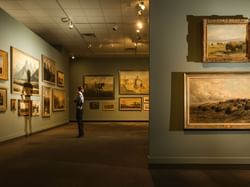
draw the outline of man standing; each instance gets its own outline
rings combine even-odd
[[[80,137],[79,138],[83,136],[84,136],[83,118],[83,108],[84,98],[83,94],[84,90],[83,87],[80,86],[77,88],[77,92],[76,97],[74,101],[75,103],[76,101],[76,118],[78,126],[78,136],[76,137]]]

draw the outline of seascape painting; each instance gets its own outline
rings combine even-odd
[[[119,110],[122,111],[141,111],[142,109],[142,98],[140,97],[120,97],[119,100]]]
[[[114,76],[112,75],[86,75],[83,77],[84,87],[84,96],[86,100],[90,100],[97,99],[95,100],[102,99],[114,99]]]
[[[21,94],[23,93],[24,89],[24,85],[31,85],[32,91],[32,95],[39,95],[39,69],[40,61],[25,53],[15,48],[11,47],[12,63],[12,93]]]
[[[185,128],[212,129],[246,129],[250,128],[250,74],[246,73],[201,73],[193,74],[185,74]]]
[[[141,94],[149,94],[149,71],[133,71],[127,70],[125,71],[120,71],[119,74],[119,90],[121,95],[126,94],[134,95]]]
[[[248,19],[205,19],[204,22],[204,61],[209,62],[248,62],[247,47],[247,38],[248,36],[247,31]]]

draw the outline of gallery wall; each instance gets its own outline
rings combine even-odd
[[[62,54],[26,27],[20,23],[15,20],[0,9],[0,22],[2,26],[0,28],[0,49],[8,52],[8,81],[0,80],[0,87],[7,88],[7,108],[6,112],[0,112],[0,142],[17,137],[21,136],[26,135],[31,132],[33,133],[67,123],[69,120],[68,95],[68,73],[69,65],[67,56]],[[36,100],[42,102],[41,91],[43,86],[47,86],[53,88],[58,88],[56,85],[51,85],[46,83],[42,81],[42,69],[41,56],[42,54],[52,59],[56,62],[56,70],[64,72],[65,78],[65,84],[64,88],[59,88],[65,91],[65,97],[66,108],[64,111],[56,112],[52,112],[51,116],[46,118],[41,116],[31,118],[31,123],[28,122],[26,118],[22,116],[18,116],[18,111],[10,111],[10,99],[21,99],[20,94],[11,94],[11,71],[10,48],[11,46],[22,51],[39,60],[40,62],[40,69],[39,74],[40,80],[39,84],[40,90],[40,96],[32,96],[31,99]],[[41,110],[41,104],[40,106],[40,112]]]
[[[150,1],[150,71],[151,77],[150,81],[151,89],[150,136],[150,146],[149,163],[180,164],[184,163],[219,164],[238,164],[250,163],[250,151],[249,147],[250,137],[250,130],[184,130],[184,72],[235,72],[250,71],[250,63],[202,63],[202,18],[214,16],[245,17],[250,18],[250,1],[244,0],[235,1],[233,0],[169,0],[165,1]]]
[[[81,85],[83,85],[83,75],[114,75],[114,89],[115,93],[114,95],[114,99],[104,100],[86,100],[84,104],[84,120],[89,121],[149,121],[149,111],[143,111],[143,107],[141,111],[119,111],[119,97],[139,97],[143,99],[144,95],[141,94],[137,95],[120,95],[119,90],[119,70],[149,70],[149,62],[148,58],[94,58],[92,59],[87,59],[75,60],[70,62],[70,87],[69,85],[70,91],[69,105],[70,107],[70,120],[75,120],[75,105],[73,101],[76,93],[76,88]],[[102,103],[109,102],[114,103],[114,107],[115,107],[113,111],[104,111],[102,108]],[[99,109],[90,109],[89,102],[99,102]]]

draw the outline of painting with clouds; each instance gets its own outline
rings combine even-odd
[[[186,73],[185,76],[185,128],[217,128],[236,129],[249,128],[250,126],[250,73]]]

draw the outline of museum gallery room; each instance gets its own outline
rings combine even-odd
[[[170,186],[201,187],[250,187],[250,49],[249,44],[250,32],[250,1],[242,0],[118,0],[0,0],[0,168],[0,186],[5,187],[35,186],[50,187],[163,187]]]

